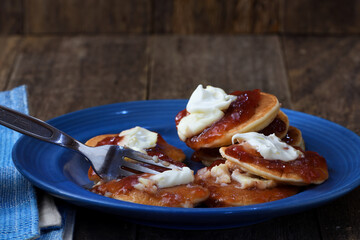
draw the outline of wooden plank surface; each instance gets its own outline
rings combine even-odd
[[[151,38],[150,47],[150,99],[184,98],[188,98],[198,84],[218,86],[229,92],[235,91],[241,89],[251,89],[258,88],[276,95],[284,107],[291,107],[290,95],[286,77],[286,73],[282,57],[280,45],[278,38],[274,36],[264,37],[258,36],[225,37],[207,36],[167,37],[159,36]]]
[[[25,15],[25,33],[35,34],[50,33],[58,33],[62,34],[77,33],[148,33],[150,30],[150,1],[138,0],[109,0],[105,1],[93,0],[81,1],[83,0],[24,0],[26,14]]]
[[[227,91],[258,88],[276,94],[285,107],[324,117],[347,127],[359,134],[359,91],[360,84],[359,64],[360,37],[337,38],[319,37],[287,37],[280,40],[275,36],[180,36],[128,37],[116,36],[98,37],[81,36],[77,37],[6,37],[0,38],[0,86],[3,91],[25,83],[29,91],[30,113],[45,120],[72,111],[93,106],[117,102],[150,99],[187,98],[196,86],[200,83],[222,87]],[[113,215],[78,207],[74,236],[74,239],[209,239],[217,238],[224,239],[360,239],[359,205],[360,191],[356,190],[333,202],[313,210],[281,217],[251,226],[224,230],[198,231],[169,230],[143,226],[129,223]]]
[[[344,38],[330,37],[326,38],[320,37],[288,37],[283,39],[287,66],[288,70],[290,87],[294,109],[322,117],[340,124],[360,134],[360,126],[359,122],[360,116],[360,77],[359,73],[360,59],[359,55],[360,51],[359,37],[348,37]]]
[[[283,10],[279,12],[282,16],[281,20],[283,28],[283,33],[323,34],[336,34],[355,33],[359,33],[360,27],[360,18],[359,14],[360,8],[359,0],[345,0],[341,1],[333,0],[320,0],[314,1],[310,0],[294,1],[290,1],[282,0],[281,6]]]
[[[153,14],[153,25],[152,32],[158,34],[165,33],[188,34],[200,34],[204,33],[208,34],[221,33],[251,33],[255,32],[270,33],[274,33],[280,29],[280,23],[279,19],[278,8],[280,1],[242,0],[221,1],[211,0],[202,1],[192,0],[164,0],[162,1],[154,1],[152,10]]]
[[[328,34],[360,34],[359,0],[320,0],[316,1],[308,0],[297,1],[275,0],[271,1],[263,0],[229,0],[225,1],[211,0],[111,0],[104,1],[98,0],[89,0],[85,1],[77,0],[1,0],[0,5],[0,34],[78,34],[119,33],[142,34],[228,34],[253,33]]]
[[[31,111],[35,116],[45,120],[69,112],[89,107],[118,102],[145,99],[147,78],[146,66],[147,62],[146,47],[146,38],[132,37],[113,38],[105,37],[93,37],[57,38],[47,37],[33,38],[29,37],[24,40],[21,47],[23,50],[17,56],[18,60],[9,80],[8,88],[24,84],[28,85],[29,98]]]
[[[360,62],[360,37],[335,38],[313,37],[288,37],[283,39],[285,58],[288,67],[289,79],[292,96],[293,109],[322,117],[342,125],[359,134],[360,134],[360,76],[359,72]],[[359,218],[360,210],[359,204],[360,196],[360,190],[359,188],[349,194],[333,202],[322,207],[318,208],[318,217],[320,225],[321,234],[324,239],[360,239],[360,222]]]
[[[11,34],[22,34],[24,31],[23,27],[24,15],[23,0],[1,0],[0,3],[0,35]]]
[[[7,89],[7,87],[9,83],[9,79],[16,65],[16,62],[19,51],[19,47],[22,40],[18,37],[0,37],[0,89],[3,90]]]

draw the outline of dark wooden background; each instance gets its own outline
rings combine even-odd
[[[360,135],[360,0],[226,0],[222,1],[216,0],[0,0],[0,91],[8,90],[25,83],[28,88],[30,113],[45,121],[69,112],[95,106],[119,102],[142,100],[187,98],[199,83],[220,87],[227,91],[258,88],[276,95],[284,107],[322,117],[342,125]],[[159,229],[129,223],[112,215],[77,207],[74,239],[192,239],[197,240],[220,239],[320,239],[360,239],[360,189],[358,188],[345,196],[317,208],[250,226],[232,229],[211,231],[190,231]]]
[[[118,33],[133,34],[239,34],[248,33],[315,34],[319,35],[326,34],[360,34],[360,0],[241,0],[0,0],[0,34],[97,34],[101,33],[112,34]]]
[[[8,90],[25,83],[28,88],[30,113],[39,118],[45,120],[76,110],[111,103],[139,100],[188,98],[195,87],[200,83],[221,87],[227,92],[242,89],[258,88],[277,95],[284,107],[322,117],[342,125],[360,135],[360,37],[301,37],[255,36],[75,36],[67,37],[39,36],[13,36],[0,38],[0,90]],[[279,218],[251,226],[225,230],[203,231],[190,231],[159,229],[129,223],[112,215],[77,207],[74,239],[147,239],[151,240],[164,239],[192,239],[197,240],[220,239],[320,239],[360,239],[360,188],[332,202],[315,209]]]

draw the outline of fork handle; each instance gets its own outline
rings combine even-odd
[[[66,134],[54,127],[50,125],[43,121],[31,116],[22,113],[4,106],[0,105],[0,124],[23,134],[42,140],[47,142],[52,143],[78,151],[80,146],[83,146],[83,144]]]

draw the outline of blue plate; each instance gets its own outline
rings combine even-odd
[[[290,124],[301,130],[308,149],[318,152],[327,159],[330,178],[321,185],[313,186],[302,192],[289,198],[267,203],[241,207],[221,208],[200,208],[188,209],[151,206],[125,202],[100,196],[81,187],[90,183],[87,177],[88,164],[78,155],[66,149],[25,136],[21,137],[14,147],[13,152],[13,159],[16,167],[23,175],[35,185],[55,196],[66,200],[74,204],[107,212],[120,215],[124,219],[138,223],[154,226],[169,228],[194,229],[212,229],[236,227],[252,224],[286,214],[290,214],[316,207],[347,193],[352,190],[360,184],[360,138],[354,133],[347,129],[329,121],[317,117],[294,111],[284,109],[283,111],[289,116]],[[75,112],[58,117],[49,121],[49,123],[83,142],[94,136],[109,133],[118,133],[123,130],[136,126],[141,126],[160,133],[169,143],[184,150],[188,157],[193,151],[178,139],[175,126],[174,117],[181,110],[185,108],[187,100],[158,100],[121,103],[96,107]],[[192,164],[194,168],[199,167]]]

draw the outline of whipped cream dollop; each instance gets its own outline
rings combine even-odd
[[[192,170],[188,167],[184,167],[180,169],[178,169],[168,170],[158,174],[152,175],[149,179],[155,182],[156,186],[160,188],[164,188],[176,186],[190,183],[194,181],[194,174]]]
[[[181,140],[184,141],[188,138],[201,133],[204,129],[220,119],[224,116],[224,112],[237,97],[233,95],[228,95],[220,88],[209,86],[205,88],[200,84],[195,90],[192,94],[188,102],[186,109],[190,114],[182,118],[177,127],[178,134]]]
[[[133,128],[123,131],[118,136],[123,137],[119,144],[140,152],[146,153],[145,149],[151,148],[156,146],[158,135],[157,133],[153,132],[141,127],[138,126]]]
[[[151,176],[146,178],[142,177],[138,178],[138,183],[134,186],[136,189],[141,190],[149,189],[152,191],[156,191],[157,188],[166,188],[191,183],[194,181],[194,173],[191,169],[187,167],[183,167],[178,169],[168,170],[158,174],[152,175]]]
[[[283,142],[274,133],[268,136],[255,132],[249,132],[247,133],[235,134],[232,138],[233,145],[235,142],[239,142],[240,144],[244,141],[253,147],[264,159],[271,160],[291,161],[303,156],[302,152]]]

